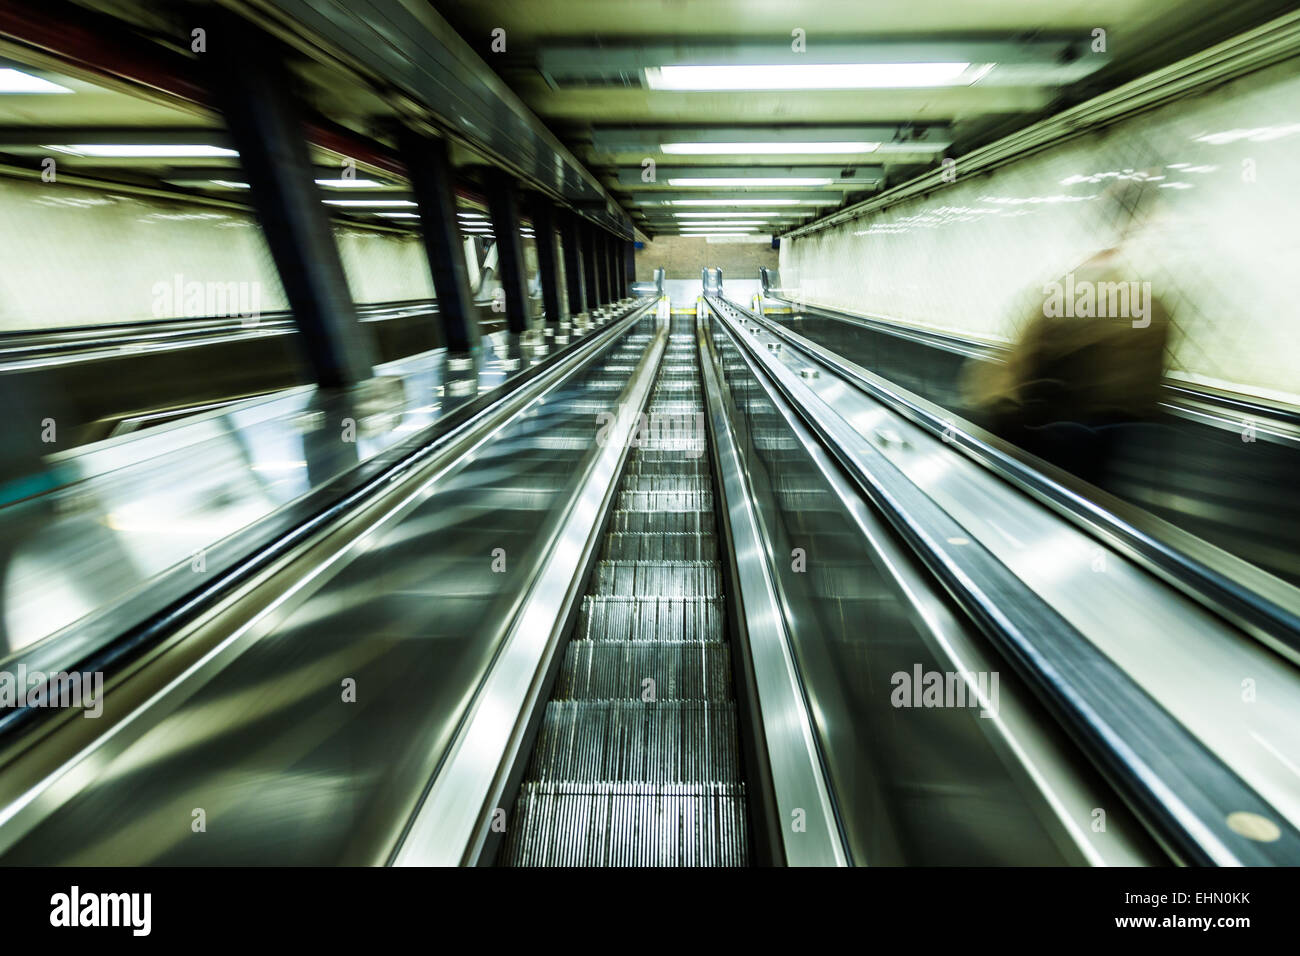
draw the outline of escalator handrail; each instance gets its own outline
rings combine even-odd
[[[1294,662],[1300,663],[1300,591],[1273,575],[1180,528],[1170,522],[1085,484],[1057,467],[1025,453],[1009,443],[773,321],[729,301],[730,306],[819,365],[828,368],[843,379],[1041,501],[1089,532],[1112,544],[1179,589]]]

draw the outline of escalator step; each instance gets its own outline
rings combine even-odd
[[[641,700],[652,688],[655,700],[702,701],[725,702],[732,699],[731,668],[728,644],[694,641],[674,642],[661,639],[655,642],[572,641],[567,649],[553,696],[557,700]]]
[[[688,512],[645,512],[616,511],[612,516],[609,528],[610,532],[617,533],[661,534],[666,533],[699,534],[714,534],[716,530],[715,515],[711,512],[692,511]]]
[[[690,534],[649,534],[613,533],[606,536],[602,559],[609,561],[706,561],[715,562],[718,558],[716,537],[712,535]]]
[[[504,854],[506,861],[516,866],[745,866],[748,862],[746,844],[747,823],[744,785],[683,785],[652,787],[600,784],[592,786],[550,785],[529,782],[522,788]]]
[[[735,707],[730,703],[671,701],[648,703],[637,700],[574,701],[552,700],[547,706],[526,779],[539,782],[672,784],[677,783],[740,783]]]
[[[617,510],[630,511],[702,511],[713,512],[712,490],[693,491],[682,489],[667,489],[659,491],[618,491]]]
[[[724,639],[723,620],[723,601],[719,598],[650,598],[601,596],[587,595],[584,600],[575,639],[630,641],[678,640],[687,641],[720,641]]]
[[[721,574],[718,565],[711,561],[598,561],[591,593],[597,595],[630,597],[713,598],[722,596]]]

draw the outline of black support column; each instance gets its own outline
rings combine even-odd
[[[635,240],[629,240],[624,243],[624,273],[629,294],[630,294],[632,284],[636,282],[635,244]]]
[[[483,175],[483,185],[488,198],[489,214],[498,252],[498,272],[505,300],[507,325],[511,332],[518,333],[526,330],[530,319],[523,251],[518,195],[512,176],[502,170],[491,168]]]
[[[284,66],[280,47],[269,36],[228,11],[213,10],[207,45],[208,83],[241,159],[242,175],[250,185],[249,196],[262,229],[300,333],[299,338],[316,382],[327,387],[347,386],[370,378],[376,354],[374,345],[358,321],[331,226],[315,177],[289,73]]]
[[[628,285],[626,271],[626,255],[625,251],[627,243],[623,238],[616,238],[613,249],[616,285],[619,298],[626,298],[628,294]]]
[[[596,250],[596,228],[588,222],[580,221],[578,228],[581,237],[582,255],[584,262],[583,274],[586,292],[586,306],[589,311],[593,311],[601,305],[598,286],[598,268]]]
[[[533,194],[530,204],[530,209],[537,252],[545,318],[548,325],[557,326],[563,318],[560,304],[559,267],[556,238],[556,213],[554,205],[548,198],[539,194]]]
[[[597,294],[599,304],[603,307],[609,305],[612,300],[609,286],[608,237],[599,227],[593,227],[593,243],[595,251],[595,258]]]
[[[435,289],[443,343],[452,352],[465,352],[477,348],[480,342],[479,324],[469,285],[468,272],[456,215],[455,176],[445,141],[407,129],[399,137],[403,158],[419,210],[424,247]]]
[[[619,257],[617,253],[617,237],[607,234],[605,238],[606,261],[608,276],[610,301],[615,302],[621,298],[617,276],[619,269]]]
[[[581,220],[574,214],[561,214],[562,245],[569,315],[573,316],[587,311],[585,288],[583,276],[584,257],[581,246]]]

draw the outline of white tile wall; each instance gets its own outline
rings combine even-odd
[[[1300,63],[1291,61],[1040,153],[990,173],[963,179],[958,159],[956,181],[934,193],[805,238],[781,243],[781,283],[807,302],[992,341],[1011,341],[1031,314],[1042,309],[1044,283],[1058,279],[1101,250],[1118,245],[1134,280],[1152,282],[1152,291],[1170,309],[1176,330],[1169,359],[1171,376],[1300,403],[1300,305],[1295,282],[1300,269]],[[1138,216],[1117,208],[1106,185],[1127,171],[1161,177],[1145,188]]]
[[[288,308],[262,232],[250,216],[233,211],[61,184],[0,178],[0,331],[139,321],[155,318],[156,283],[172,283],[179,273],[185,282],[258,282],[260,309],[266,312]],[[335,232],[354,300],[360,303],[433,297],[429,271],[418,239],[341,226]],[[184,314],[182,302],[174,314]]]

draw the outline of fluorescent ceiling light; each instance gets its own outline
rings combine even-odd
[[[664,154],[702,155],[749,154],[856,154],[873,152],[882,145],[878,142],[736,142],[732,143],[664,143],[660,148]]]
[[[247,189],[251,188],[250,184],[236,181],[218,180],[210,180],[211,184],[224,188],[233,189]]]
[[[700,233],[681,233],[682,237],[699,238],[705,238],[725,236],[746,236],[750,234],[736,231],[711,231]]]
[[[835,181],[831,178],[793,177],[723,177],[721,178],[696,178],[668,179],[668,185],[680,187],[734,187],[757,186],[797,186],[814,187],[830,185]]]
[[[474,212],[458,212],[457,214],[459,217],[471,219],[485,219],[487,218],[485,214]]]
[[[939,62],[935,63],[886,63],[727,65],[666,66],[645,69],[647,83],[651,89],[711,91],[816,90],[929,87],[972,84],[991,68],[991,63],[971,71],[972,64],[965,62]]]
[[[404,212],[382,211],[377,213],[378,216],[389,218],[418,218],[417,213]]]
[[[324,203],[332,205],[351,207],[414,207],[416,203],[408,200],[368,199],[325,199]]]
[[[755,227],[760,225],[765,226],[767,225],[766,221],[760,221],[710,220],[708,221],[699,221],[671,224],[683,229],[697,229],[703,227],[715,227],[719,226],[730,227]]]
[[[70,154],[100,158],[178,158],[201,157],[234,157],[239,155],[236,151],[228,148],[199,144],[170,144],[148,145],[126,144],[77,144],[60,146],[50,145],[43,147]]]
[[[368,179],[315,179],[317,185],[333,188],[381,188],[384,184]]]
[[[669,205],[678,206],[741,206],[745,205],[762,206],[793,206],[802,204],[803,200],[793,199],[779,199],[745,198],[743,199],[682,199],[670,201]]]
[[[10,68],[0,69],[0,94],[68,94],[73,92],[71,89],[41,78]]]
[[[724,216],[732,219],[743,218],[768,217],[774,215],[785,215],[765,212],[736,211],[734,212],[674,212],[673,216],[677,218],[705,218],[712,219]]]

